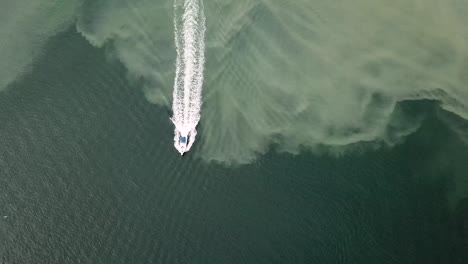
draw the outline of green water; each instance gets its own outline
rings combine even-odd
[[[104,1],[44,7],[50,17],[48,29],[29,44],[13,37],[27,35],[26,29],[0,41],[3,59],[0,76],[14,76],[0,93],[0,263],[370,263],[446,263],[465,264],[468,260],[468,172],[467,123],[463,118],[466,108],[465,64],[464,29],[451,27],[455,21],[463,22],[464,1],[449,1],[439,6],[421,6],[419,1],[395,1],[382,7],[363,0],[350,4],[335,5],[320,1],[298,1],[295,5],[279,1],[204,1],[207,20],[207,61],[200,135],[188,155],[181,157],[173,147],[173,126],[169,119],[175,53],[173,49],[171,1],[141,1]],[[16,53],[34,55],[30,60],[13,62],[12,47],[21,44]],[[413,20],[424,15],[441,15],[436,22]],[[40,10],[30,16],[41,22],[44,14]],[[30,28],[25,17],[23,23],[15,24],[20,29]],[[12,11],[25,9],[7,1]],[[77,24],[66,15],[76,12]],[[393,16],[399,18],[400,27],[389,19]],[[2,11],[2,19],[9,20],[8,12]],[[427,46],[417,44],[417,40],[426,40]],[[449,28],[459,34],[450,35]]]

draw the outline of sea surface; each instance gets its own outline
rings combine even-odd
[[[175,63],[173,0],[35,1],[0,0],[0,264],[79,263],[170,263],[209,264],[260,263],[420,264],[468,264],[468,0],[366,0],[344,1],[316,0],[205,0],[206,30],[206,61],[202,111],[196,143],[182,158],[173,145],[173,125],[170,120]]]

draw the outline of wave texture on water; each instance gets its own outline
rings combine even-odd
[[[205,159],[229,163],[248,163],[275,144],[279,150],[296,153],[302,148],[320,151],[344,151],[365,145],[395,144],[419,128],[424,113],[411,112],[401,106],[401,102],[409,100],[431,100],[439,103],[441,111],[451,112],[464,120],[468,119],[468,20],[465,15],[468,10],[468,1],[406,0],[385,1],[361,0],[337,4],[332,1],[318,0],[300,0],[287,2],[280,0],[242,0],[232,1],[215,0],[204,3],[207,16],[206,54],[203,118],[200,123],[202,131],[201,145],[196,153]],[[105,0],[101,1],[84,1],[77,13],[77,29],[93,46],[106,48],[110,57],[117,59],[127,68],[129,78],[143,87],[149,101],[171,107],[176,56],[173,27],[173,0],[154,1],[150,0]],[[456,124],[446,117],[444,121],[462,136],[467,134],[458,118]]]
[[[468,1],[409,1],[381,1],[361,0],[337,4],[332,1],[301,1],[288,2],[273,0],[268,1],[237,1],[233,3],[212,2],[206,5],[206,14],[222,14],[223,19],[210,19],[207,25],[209,30],[207,67],[204,117],[202,121],[204,142],[202,154],[205,158],[225,162],[249,162],[260,153],[265,153],[271,144],[276,144],[279,150],[297,153],[303,147],[316,151],[339,152],[359,148],[364,145],[393,145],[419,128],[425,113],[411,112],[401,106],[400,102],[411,100],[437,100],[441,108],[468,120],[468,21],[465,15],[468,8]]]
[[[64,1],[46,0],[42,1],[30,0],[17,1],[15,0],[4,0],[1,5],[0,12],[0,91],[4,89],[31,68],[36,58],[40,56],[42,50],[48,38],[67,29],[73,23],[78,6],[78,1]]]

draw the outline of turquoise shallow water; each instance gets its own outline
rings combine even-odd
[[[171,1],[143,1],[85,2],[79,8],[71,1],[49,12],[52,33],[32,37],[33,60],[0,93],[0,263],[457,263],[466,264],[468,248],[468,197],[466,122],[463,118],[465,99],[462,36],[446,38],[437,27],[449,26],[460,17],[445,15],[463,11],[461,0],[442,7],[442,22],[426,28],[410,19],[411,15],[435,14],[436,8],[421,8],[416,0],[403,11],[403,0],[388,5],[385,12],[363,0],[357,1],[355,8],[330,5],[322,1],[289,5],[276,1],[207,2],[207,68],[200,136],[188,155],[181,158],[173,147],[168,93],[172,88],[174,57],[171,13]],[[371,28],[356,30],[365,23],[355,13],[363,6],[373,11]],[[387,12],[409,20],[407,26],[397,27],[388,20]],[[330,34],[329,28],[339,31],[354,30],[349,42]],[[0,73],[10,77],[21,66],[6,63]],[[414,50],[414,40],[433,40],[419,53]],[[345,7],[353,14],[331,23],[331,14],[342,14]],[[65,19],[77,7],[78,24]],[[11,47],[5,37],[1,43],[3,52]],[[405,39],[389,43],[399,31]],[[30,22],[25,20],[17,26],[24,30]],[[323,74],[322,69],[335,70],[333,74]],[[385,34],[378,31],[392,25]],[[156,32],[145,39],[144,32]],[[148,21],[148,12],[157,18]],[[18,30],[16,37],[28,32]],[[342,43],[352,44],[345,50]],[[413,88],[419,84],[427,89]]]

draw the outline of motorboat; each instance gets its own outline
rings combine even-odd
[[[196,131],[195,129],[188,126],[179,125],[174,122],[175,126],[174,139],[174,146],[182,156],[185,152],[189,151],[195,139]]]

